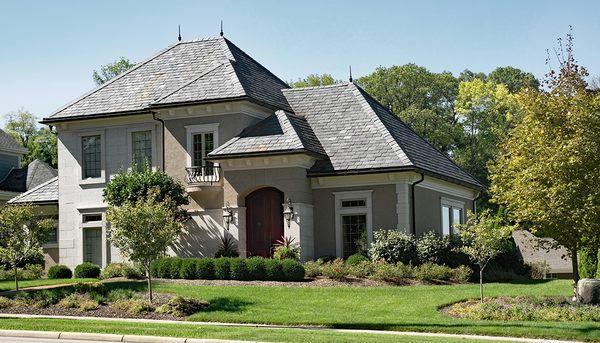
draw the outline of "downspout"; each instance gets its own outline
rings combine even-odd
[[[416,236],[416,232],[415,203],[415,185],[416,185],[424,181],[424,174],[420,173],[421,177],[419,180],[411,184],[411,220],[412,234]]]
[[[161,119],[156,116],[157,112],[151,111],[150,111],[154,120],[160,122],[161,124],[161,136],[162,134],[161,143],[162,144],[161,151],[161,156],[162,154],[161,161],[161,169],[164,173],[165,169],[165,124],[164,120]]]
[[[477,213],[477,201],[483,197],[483,191],[479,191],[477,197],[473,199],[473,215],[475,216]]]

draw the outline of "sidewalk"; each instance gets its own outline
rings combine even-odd
[[[0,318],[39,318],[85,320],[108,321],[139,323],[150,323],[176,325],[211,326],[252,327],[279,329],[321,330],[344,333],[407,336],[430,337],[450,338],[459,339],[467,339],[531,343],[574,343],[578,341],[575,341],[515,337],[462,334],[435,333],[431,332],[393,331],[349,329],[338,329],[319,326],[295,326],[260,324],[232,323],[212,322],[201,322],[123,318],[87,317],[65,316],[32,315],[18,314],[0,314]],[[181,343],[234,342],[234,341],[195,339],[149,336],[117,335],[102,334],[76,333],[65,332],[65,333],[10,330],[0,330],[0,336],[5,336],[5,333],[16,332],[22,335],[25,335],[29,333],[55,335],[50,337],[38,337],[43,338],[93,340],[104,340],[98,337],[106,337],[105,339],[110,342],[110,339],[121,339],[112,342],[131,342],[146,343],[163,342],[168,343],[172,342]],[[28,336],[13,336],[16,337],[26,337]]]

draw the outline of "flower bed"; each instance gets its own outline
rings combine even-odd
[[[0,313],[77,316],[158,319],[169,319],[174,320],[181,319],[209,307],[209,303],[196,299],[159,293],[154,295],[154,302],[150,303],[146,292],[138,292],[128,288],[110,288],[100,283],[82,284],[32,292],[20,292],[12,297],[0,297]]]
[[[442,309],[448,314],[455,317],[476,320],[530,321],[600,321],[600,306],[594,305],[587,305],[571,302],[568,298],[558,297],[528,297],[522,296],[513,298],[505,297],[491,298],[482,303],[478,300],[473,300],[457,303]]]

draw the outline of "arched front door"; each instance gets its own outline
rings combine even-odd
[[[284,234],[283,223],[283,211],[282,207],[283,201],[283,193],[275,188],[270,187],[259,189],[251,193],[245,198],[246,210],[246,227],[247,251],[249,256],[256,256],[271,257],[273,246]]]

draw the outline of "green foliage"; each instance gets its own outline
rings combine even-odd
[[[419,280],[431,281],[440,280],[450,280],[453,275],[453,270],[449,267],[432,263],[425,263],[415,268],[415,278]]]
[[[374,241],[371,245],[369,252],[369,254],[374,261],[382,260],[388,263],[394,263],[401,262],[405,264],[417,264],[418,260],[415,237],[396,230],[378,230],[374,232]]]
[[[121,277],[129,279],[143,279],[144,277],[143,273],[139,269],[127,264],[123,263],[109,263],[102,271],[100,277],[103,279],[116,278]]]
[[[238,280],[247,280],[249,277],[248,270],[247,268],[245,259],[241,258],[231,258],[230,263],[230,275],[231,279]]]
[[[331,85],[341,83],[341,81],[335,79],[329,74],[321,74],[323,75],[316,74],[312,74],[307,76],[307,77],[303,79],[299,79],[294,82],[289,82],[290,85],[295,88],[309,87],[322,86]]]
[[[517,93],[526,87],[535,90],[539,89],[540,83],[533,74],[521,70],[510,66],[505,67],[499,67],[490,73],[487,79],[491,83],[504,85],[512,94]]]
[[[284,259],[281,264],[282,272],[286,281],[300,281],[304,280],[305,270],[302,264],[298,261],[294,259]]]
[[[224,257],[238,257],[239,253],[235,241],[234,237],[229,233],[225,232],[221,238],[221,244],[219,249],[215,253],[215,258]]]
[[[459,235],[448,235],[442,236],[433,231],[429,231],[417,239],[416,244],[419,263],[427,263],[427,262],[445,265],[453,267],[468,263],[468,257],[456,250],[462,245]]]
[[[180,268],[179,273],[179,278],[183,279],[187,279],[189,280],[198,278],[196,265],[197,265],[196,259],[188,258],[186,258],[181,260]]]
[[[350,265],[348,266],[353,266],[358,264],[364,261],[369,261],[369,260],[365,255],[361,254],[356,254],[349,256],[346,260],[346,264]]]
[[[47,275],[49,279],[68,279],[72,278],[72,272],[67,266],[58,264],[58,265],[51,266],[48,271],[48,275]]]
[[[189,316],[193,314],[209,307],[209,303],[204,301],[193,298],[178,296],[174,296],[176,297],[171,298],[168,303],[163,305],[156,309],[156,312],[170,314],[177,317],[184,317]]]
[[[170,279],[180,279],[181,277],[181,268],[183,260],[179,258],[175,257],[173,258],[172,258],[168,266],[168,275]]]
[[[274,259],[282,260],[286,259],[290,259],[299,260],[300,258],[300,245],[294,242],[295,239],[290,237],[283,237],[277,241],[275,245],[275,250],[273,256]]]
[[[368,260],[362,260],[364,261],[360,261],[353,265],[349,265],[349,275],[354,277],[361,278],[367,278],[371,276],[374,272],[375,271],[376,263],[372,262]]]
[[[252,257],[247,259],[246,260],[246,265],[248,272],[249,279],[254,280],[267,280],[266,271],[266,266],[265,259],[261,257]]]
[[[208,280],[215,279],[215,271],[214,260],[210,258],[201,258],[196,260],[196,274],[199,279],[203,279]]]
[[[335,280],[343,280],[347,278],[349,274],[349,266],[345,264],[342,259],[337,259],[328,263],[324,263],[321,268],[322,275]]]
[[[42,245],[45,241],[48,234],[54,227],[53,221],[49,219],[40,220],[33,214],[33,205],[9,205],[0,209],[0,260],[11,267],[14,271],[16,288],[18,291],[18,285],[19,267],[21,263],[31,256],[42,253]]]
[[[132,68],[135,64],[128,59],[123,57],[121,57],[114,62],[101,66],[99,70],[94,70],[92,76],[95,83],[99,86],[103,84],[122,73]]]
[[[55,168],[57,167],[57,144],[56,135],[52,133],[47,127],[38,128],[37,124],[38,118],[30,112],[23,109],[17,111],[8,113],[6,123],[4,130],[29,151],[21,160],[23,165],[28,164],[36,159],[43,161]]]
[[[316,261],[309,261],[304,264],[305,271],[306,277],[311,278],[315,278],[322,275],[322,268],[323,262],[322,262],[318,260]]]
[[[550,268],[548,263],[545,261],[536,261],[530,263],[531,275],[530,273],[531,279],[537,280],[544,279],[549,272],[550,272]]]
[[[183,185],[164,172],[159,170],[152,170],[149,165],[143,168],[133,168],[130,170],[122,170],[107,184],[103,191],[103,199],[111,207],[119,207],[129,204],[136,204],[140,202],[144,199],[153,201],[172,211],[175,219],[180,222],[184,222],[190,217],[182,206],[190,204]]]
[[[467,266],[462,265],[452,269],[450,280],[456,282],[461,283],[465,283],[469,281],[473,273],[473,270]]]
[[[229,280],[231,276],[230,269],[231,262],[231,258],[225,257],[222,257],[214,259],[215,277],[216,279],[225,280]]]
[[[373,273],[370,277],[371,279],[379,281],[383,281],[398,284],[403,282],[414,277],[414,270],[412,266],[401,263],[391,264],[383,262],[378,262],[380,263],[376,263],[375,269]]]
[[[101,270],[100,266],[97,265],[89,262],[85,262],[81,264],[80,264],[75,267],[74,274],[76,278],[97,278],[100,276]]]
[[[89,311],[97,309],[99,305],[98,301],[92,299],[89,295],[85,294],[73,293],[60,300],[57,305],[64,308],[77,308],[82,311]]]
[[[266,259],[265,262],[265,267],[267,280],[275,281],[279,281],[284,280],[284,276],[281,262],[280,260],[272,259]]]
[[[110,307],[133,314],[149,313],[154,311],[155,307],[150,303],[146,300],[139,298],[133,298],[129,299],[125,299],[117,300],[109,305]]]
[[[114,302],[122,300],[127,300],[138,297],[134,290],[125,288],[118,288],[109,291],[106,296],[107,301],[112,302]]]
[[[592,249],[586,248],[588,249],[581,249],[578,254],[579,260],[579,273],[581,278],[595,278],[598,265],[598,250]]]
[[[11,307],[15,304],[14,303],[12,300],[5,297],[0,297],[0,309],[3,309]]]

